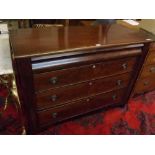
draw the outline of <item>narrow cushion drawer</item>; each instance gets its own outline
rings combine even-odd
[[[34,74],[34,81],[35,89],[36,91],[40,91],[58,87],[70,84],[78,83],[81,82],[86,81],[97,78],[104,77],[117,74],[122,73],[128,72],[132,70],[134,65],[136,61],[136,58],[134,57],[131,58],[115,60],[108,62],[97,63],[89,65],[78,67],[53,71],[45,73],[38,74]]]
[[[131,75],[131,73],[126,73],[124,74],[118,75],[114,77],[109,77],[82,83],[59,88],[50,90],[45,92],[36,94],[36,96],[37,102],[36,102],[38,109],[47,108],[45,107],[50,107],[66,103],[66,102],[70,102],[72,100],[77,100],[77,99],[100,93],[114,90],[122,88],[127,86],[129,82]]]
[[[153,76],[149,76],[144,78],[140,78],[137,82],[137,83],[135,90],[135,94],[140,94],[146,92],[151,91],[155,89],[155,75],[151,75]]]
[[[73,117],[74,116],[89,112],[112,104],[116,104],[121,102],[123,94],[124,94],[125,90],[126,89],[122,89],[120,90],[119,90],[107,93],[84,99],[74,102],[69,103],[69,104],[53,108],[39,112],[38,113],[39,126],[43,126],[42,127],[47,125],[50,124]]]
[[[144,66],[143,70],[141,74],[142,79],[144,77],[145,77],[153,75],[155,75],[155,63],[154,65],[150,65]]]

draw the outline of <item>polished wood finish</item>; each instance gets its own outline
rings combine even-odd
[[[136,94],[135,92],[136,95],[139,94],[145,93],[151,91],[155,89],[155,75],[150,75],[148,76],[144,77],[146,78],[140,78],[137,83],[135,90]]]
[[[141,47],[143,47],[142,43],[134,46],[124,47],[122,48],[128,48],[125,50],[120,49],[118,50],[114,48],[109,48],[109,50],[105,51],[102,48],[99,52],[98,50],[95,52],[91,53],[91,51],[88,53],[84,55],[72,55],[72,53],[71,52],[71,56],[65,56],[64,58],[64,55],[58,56],[55,58],[51,58],[50,56],[45,59],[44,55],[43,57],[39,57],[39,59],[38,61],[38,57],[32,59],[32,68],[34,73],[38,73],[51,71],[59,69],[64,69],[68,67],[78,66],[90,64],[108,60],[109,61],[114,59],[132,57],[141,55],[142,53]]]
[[[135,85],[134,91],[133,92],[133,96],[135,96],[152,91],[155,89],[155,79],[154,81],[155,77],[155,43],[151,43],[149,47],[149,50],[146,56],[145,61],[141,70],[139,76]]]
[[[126,104],[130,96],[144,61],[148,52],[149,44],[154,41],[154,36],[142,31],[134,31],[116,24],[112,25],[91,27],[72,27],[32,29],[25,29],[11,32],[10,41],[15,74],[21,106],[26,117],[26,121],[25,122],[28,134],[36,133],[48,126],[66,119],[105,107]]]
[[[145,65],[155,64],[155,52],[150,51],[148,55],[146,60]]]
[[[155,43],[151,43],[150,46],[149,51],[154,52],[155,52]]]
[[[99,49],[101,48],[117,46],[121,46],[125,45],[142,43],[147,42],[153,41],[154,37],[151,35],[142,31],[134,31],[120,25],[115,24],[104,26],[89,26],[84,27],[80,26],[62,27],[57,27],[37,29],[22,29],[13,31],[10,35],[11,42],[13,51],[14,51],[14,57],[16,58],[29,57],[34,57],[42,55],[47,55],[64,53],[73,52],[79,51],[81,54],[86,52],[84,51],[86,50]]]
[[[103,93],[95,96],[92,96],[88,98],[82,99],[78,101],[72,102],[65,105],[60,106],[50,109],[44,111],[38,112],[39,124],[40,127],[43,127],[49,124],[64,120],[68,118],[69,118],[95,110],[114,104],[116,104],[116,105],[121,102],[121,99],[125,91],[125,89],[120,89],[122,90],[119,90],[107,93]]]
[[[143,68],[143,72],[141,74],[141,78],[151,76],[153,76],[151,75],[155,76],[155,64],[151,65],[148,65]]]
[[[20,102],[22,110],[26,119],[24,117],[25,126],[27,130],[28,133],[31,133],[31,131],[35,131],[37,130],[36,127],[37,127],[36,122],[35,106],[35,102],[34,93],[35,95],[33,84],[33,78],[32,69],[30,61],[30,59],[24,58],[19,60],[13,61],[13,65],[15,77],[16,82],[17,86],[18,95],[20,99]]]
[[[77,99],[86,97],[90,96],[104,92],[106,92],[122,88],[127,87],[130,79],[131,77],[131,73],[125,73],[127,74],[119,75],[117,76],[104,78],[95,80],[91,80],[91,81],[73,85],[59,88],[52,90],[50,90],[47,92],[40,93],[36,95],[37,97],[37,102],[38,108],[43,108],[58,105],[66,103],[64,102],[68,102],[71,100],[77,100]]]
[[[124,73],[132,71],[134,64],[135,66],[136,61],[136,57],[131,57],[131,58],[109,61],[105,62],[95,63],[78,67],[74,67],[67,69],[62,69],[54,71],[42,73],[40,74],[34,74],[34,82],[36,91],[41,91],[58,87],[76,83],[98,78],[105,77],[118,74]],[[113,70],[113,72],[110,71]]]

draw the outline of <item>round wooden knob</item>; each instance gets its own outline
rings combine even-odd
[[[150,72],[155,72],[155,67],[151,67],[150,70]]]
[[[125,63],[122,64],[123,69],[127,69],[127,64]]]
[[[117,83],[118,87],[119,86],[122,84],[122,80],[118,80]]]
[[[95,69],[96,67],[96,65],[93,65],[92,68]]]
[[[93,83],[91,82],[89,82],[90,87]]]
[[[55,102],[57,98],[57,96],[56,95],[52,95],[51,98],[52,101]]]
[[[149,84],[148,80],[147,82],[146,80],[144,83],[145,86]]]
[[[57,117],[57,113],[55,112],[53,113],[52,114],[52,118],[56,118]]]
[[[49,79],[49,82],[52,84],[56,84],[58,80],[57,77],[53,77]]]
[[[114,100],[116,100],[117,96],[118,95],[113,95],[112,98]]]
[[[85,100],[88,102],[91,100],[89,98]]]

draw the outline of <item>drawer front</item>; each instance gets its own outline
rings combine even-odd
[[[40,93],[36,94],[37,101],[37,105],[38,109],[41,109],[46,107],[50,107],[58,105],[63,104],[72,100],[77,100],[77,99],[100,93],[118,89],[125,87],[128,85],[131,75],[131,73],[126,73],[113,77],[109,77],[101,79],[89,81],[90,82],[85,82],[80,84],[72,85],[55,89],[42,93]]]
[[[97,64],[86,65],[81,67],[77,67],[68,69],[64,69],[50,72],[38,74],[34,74],[34,82],[36,91],[40,91],[58,87],[70,84],[86,81],[97,78],[104,77],[117,74],[122,73],[128,72],[132,70],[134,65],[136,61],[136,58],[134,57],[132,58],[122,59],[108,62],[96,63]]]
[[[154,65],[150,65],[144,66],[143,70],[141,74],[142,79],[144,77],[145,77],[153,75],[155,75],[155,63]]]
[[[155,43],[151,43],[149,50],[153,52],[155,52]]]
[[[92,97],[84,99],[74,102],[72,102],[66,105],[61,106],[54,108],[49,109],[45,111],[38,112],[39,127],[40,126],[46,126],[47,124],[51,124],[59,121],[64,120],[68,118],[70,118],[74,116],[89,112],[89,111],[93,111],[93,110],[101,108],[112,104],[116,104],[121,102],[123,94],[124,94],[125,90],[126,89],[122,89],[115,91],[103,94],[102,94]]]
[[[145,63],[145,65],[148,65],[155,64],[155,52],[149,52],[148,55],[147,59]]]
[[[135,90],[135,94],[138,94],[146,92],[151,91],[155,89],[155,75],[153,75],[148,77],[142,78],[140,78],[137,82],[136,89]]]

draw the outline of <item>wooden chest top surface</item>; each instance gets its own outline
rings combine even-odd
[[[95,26],[91,26],[81,27],[83,26],[59,27],[42,28],[34,29],[21,29],[13,31],[11,31],[10,36],[10,40],[14,57],[14,58],[31,57],[46,55],[62,53],[75,52],[79,51],[82,55],[83,51],[81,50],[86,50],[117,46],[124,45],[128,45],[149,42],[155,40],[154,36],[141,30],[132,30],[120,25],[116,24],[111,24],[113,25]]]

